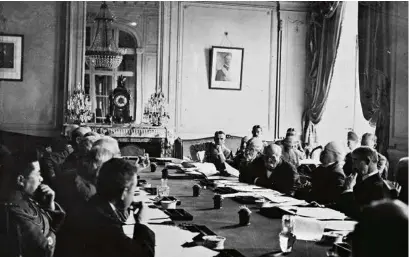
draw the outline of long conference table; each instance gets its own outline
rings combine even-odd
[[[245,256],[249,257],[268,256],[283,256],[280,249],[278,236],[281,230],[281,219],[274,219],[266,217],[260,214],[255,206],[248,205],[252,212],[249,226],[239,226],[238,210],[241,204],[229,198],[223,200],[221,209],[213,209],[213,197],[215,193],[210,189],[202,189],[199,197],[193,197],[192,186],[198,182],[192,179],[168,179],[168,185],[170,188],[170,195],[176,197],[181,201],[181,205],[177,207],[186,210],[194,217],[192,221],[175,222],[176,224],[181,223],[192,223],[206,226],[218,235],[226,238],[224,245],[225,249],[235,249]],[[288,256],[301,257],[324,257],[330,246],[324,246],[311,241],[296,240],[292,251]],[[160,165],[154,173],[147,170],[139,173],[140,179],[144,179],[153,186],[161,185],[161,180],[162,170],[164,166]],[[173,237],[170,233],[168,236]]]

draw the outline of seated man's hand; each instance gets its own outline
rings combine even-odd
[[[149,208],[146,203],[142,202],[140,202],[134,206],[138,207],[137,208],[134,213],[134,217],[136,222],[141,224],[145,224],[148,222],[149,218],[148,214],[147,213],[147,209]]]
[[[353,190],[353,188],[356,184],[357,173],[352,173],[352,174],[345,178],[344,187],[345,191],[349,191]]]

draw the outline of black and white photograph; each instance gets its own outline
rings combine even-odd
[[[243,48],[223,47],[213,46],[211,51],[212,55],[211,64],[211,80],[210,89],[220,89],[241,90],[244,49]]]
[[[408,188],[409,179],[408,122],[408,1],[0,1],[0,257],[409,257]]]
[[[23,35],[4,34],[0,33],[0,80],[9,80],[22,81],[23,56]]]

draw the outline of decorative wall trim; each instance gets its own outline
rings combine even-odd
[[[182,115],[183,106],[181,105],[181,101],[183,93],[183,87],[181,84],[183,73],[183,60],[182,56],[183,54],[184,24],[185,26],[184,19],[185,13],[189,7],[216,8],[221,8],[228,9],[265,12],[269,15],[271,15],[270,34],[270,70],[269,87],[268,91],[271,96],[269,99],[269,110],[273,111],[269,113],[267,118],[268,122],[268,133],[272,133],[273,128],[271,122],[273,120],[273,116],[275,112],[274,104],[270,102],[274,100],[275,92],[271,89],[275,87],[276,83],[275,79],[276,73],[276,65],[273,57],[276,56],[277,49],[274,41],[277,29],[275,28],[276,22],[275,23],[277,13],[274,5],[259,5],[239,4],[236,2],[180,2],[178,10],[178,41],[177,62],[176,101],[175,129],[175,133],[180,133],[180,123]]]

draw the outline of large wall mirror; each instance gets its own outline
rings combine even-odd
[[[109,26],[109,30],[105,32],[103,27],[99,27],[96,18],[101,10],[101,6],[104,2],[86,2],[85,40],[85,50],[91,50],[95,40],[102,39],[96,35],[98,30],[102,30],[106,37],[114,47],[119,49],[123,56],[122,61],[118,67],[114,68],[98,67],[89,60],[88,54],[84,51],[84,58],[83,81],[85,94],[89,95],[92,107],[92,112],[96,114],[93,122],[100,123],[105,123],[106,116],[112,113],[111,105],[109,96],[118,85],[118,80],[122,75],[126,89],[130,92],[129,110],[130,122],[139,124],[142,118],[143,106],[148,100],[151,94],[156,91],[157,69],[158,26],[159,2],[115,2],[106,2],[106,7],[114,17],[114,21]]]

